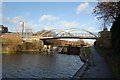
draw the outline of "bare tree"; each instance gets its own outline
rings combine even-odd
[[[98,2],[97,6],[93,9],[93,13],[94,13],[96,17],[97,15],[98,20],[101,19],[105,20],[104,21],[104,23],[102,24],[105,24],[103,25],[112,23],[116,20],[116,16],[117,18],[120,13],[120,2]]]

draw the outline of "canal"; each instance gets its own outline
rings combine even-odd
[[[48,54],[32,53],[23,53],[7,55],[3,54],[2,57],[2,74],[3,78],[69,78],[73,76],[80,68],[84,63],[80,60],[79,56],[75,55],[59,54],[56,52],[57,53]]]

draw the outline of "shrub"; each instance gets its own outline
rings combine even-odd
[[[17,36],[19,35],[11,34],[5,34],[1,36],[2,40],[2,46],[5,51],[17,51],[18,48],[16,47],[21,44],[22,44],[22,39]]]

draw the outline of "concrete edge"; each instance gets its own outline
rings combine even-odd
[[[76,72],[72,78],[80,79],[82,76],[84,72],[89,65],[88,63],[84,63],[84,65]]]

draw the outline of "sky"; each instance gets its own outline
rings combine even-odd
[[[77,28],[84,29],[96,32],[100,30],[101,30],[100,23],[96,18],[94,14],[92,14],[93,10],[97,3],[98,2],[5,2],[2,4],[3,8],[3,16],[2,14],[3,20],[3,25],[8,27],[10,32],[11,31],[13,32],[15,31],[19,31],[23,21],[25,24],[25,28],[29,28],[32,29],[33,32],[39,31],[45,29],[60,29]]]
[[[97,2],[3,2],[2,5],[2,24],[5,26],[7,26],[10,32],[20,32],[21,30],[22,23],[24,22],[25,26],[25,29],[33,30],[31,31],[34,32],[40,31],[45,29],[46,30],[52,30],[57,29],[62,30],[71,28],[84,29],[93,32],[98,32],[102,30],[101,22],[97,20],[96,16],[93,14],[93,10],[97,4]]]
[[[98,1],[105,2],[118,2],[120,0],[3,0],[5,2],[81,2],[85,1],[90,2],[100,2]],[[1,0],[0,0],[0,1],[1,1]]]

